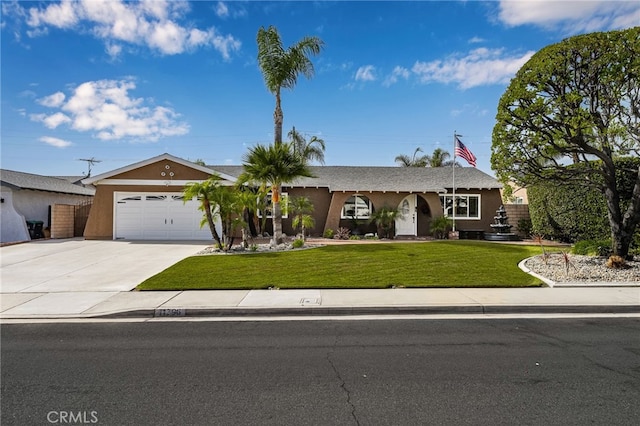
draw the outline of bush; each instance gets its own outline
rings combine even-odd
[[[584,240],[599,240],[606,239],[611,233],[605,197],[602,193],[583,184],[572,182],[563,183],[556,181],[538,183],[528,187],[529,209],[534,233],[544,234],[546,238],[569,242],[574,242]],[[620,195],[622,211],[626,209],[631,199],[640,159],[636,158],[623,158],[615,161],[619,172],[616,177]],[[589,178],[597,182],[601,177],[596,175]],[[581,163],[571,167],[585,167]]]
[[[518,221],[517,225],[517,229],[520,235],[524,238],[528,238],[532,235],[533,231],[532,223],[530,218],[523,218]]]
[[[338,228],[334,235],[334,239],[347,240],[350,238],[351,231],[347,228],[342,227]]]
[[[327,238],[330,239],[334,238],[334,231],[331,229],[326,229],[323,234],[323,238]]]
[[[575,244],[572,249],[573,254],[581,255],[594,256],[606,256],[610,255],[612,251],[611,247],[612,245],[611,240],[604,240],[586,240],[580,241]]]
[[[359,240],[362,238],[358,235],[351,235],[349,238],[349,240]]]
[[[625,259],[623,257],[619,256],[610,256],[606,262],[606,266],[609,268],[613,268],[617,269],[624,268],[626,265]]]
[[[292,247],[295,248],[300,248],[304,246],[304,241],[305,240],[297,238],[299,239],[295,239],[292,243]]]
[[[438,239],[443,239],[447,237],[448,233],[452,228],[453,224],[452,220],[444,216],[440,216],[433,219],[431,222],[430,230],[434,237]]]

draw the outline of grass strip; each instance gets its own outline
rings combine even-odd
[[[399,287],[519,287],[539,286],[543,284],[537,279],[521,271],[516,265],[523,259],[540,253],[540,248],[535,246],[500,244],[478,241],[440,241],[424,243],[386,243],[359,245],[332,245],[310,249],[268,253],[214,255],[189,257],[138,285],[137,290],[253,289],[265,289],[271,287],[286,289],[316,288],[321,289],[355,289]]]

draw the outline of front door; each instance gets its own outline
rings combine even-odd
[[[408,235],[413,236],[417,235],[416,201],[416,194],[411,194],[403,199],[397,207],[402,217],[397,219],[395,224],[396,228],[396,235]]]

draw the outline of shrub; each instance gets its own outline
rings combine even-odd
[[[292,243],[292,247],[295,248],[300,248],[304,246],[304,240],[299,238],[297,239],[295,239]]]
[[[609,268],[615,268],[617,269],[622,268],[626,266],[626,263],[624,258],[620,256],[615,255],[609,257],[605,265]]]
[[[529,218],[522,218],[518,221],[517,226],[518,232],[519,232],[521,236],[525,238],[529,238],[532,234],[533,229],[531,219]]]
[[[544,234],[547,238],[568,242],[574,242],[582,240],[594,240],[607,238],[611,232],[605,198],[602,193],[583,184],[571,182],[548,181],[535,184],[528,187],[529,207],[533,229],[535,232]],[[616,178],[620,194],[622,212],[626,209],[631,199],[640,159],[636,158],[622,158],[615,161],[618,172]],[[596,175],[589,178],[597,182],[601,177]],[[572,167],[585,167],[579,164]]]
[[[325,238],[329,238],[330,239],[334,238],[334,231],[331,229],[326,229],[323,234],[324,239]]]
[[[356,235],[351,235],[349,238],[349,240],[360,240],[361,238],[360,236]]]
[[[431,232],[435,238],[442,239],[446,238],[453,225],[452,220],[444,216],[440,216],[433,219],[430,228]]]
[[[334,235],[334,239],[346,240],[350,238],[351,231],[347,228],[342,227],[338,228]]]
[[[606,256],[611,254],[611,240],[586,240],[580,241],[575,244],[572,249],[572,253],[577,255],[598,256]]]

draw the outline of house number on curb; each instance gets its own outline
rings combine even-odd
[[[186,314],[186,309],[184,308],[169,309],[163,308],[165,309],[156,309],[155,312],[154,316],[157,317],[184,317]]]

